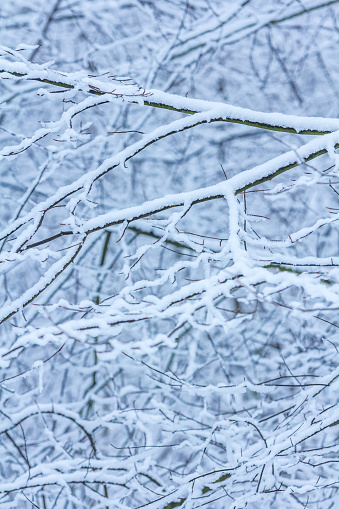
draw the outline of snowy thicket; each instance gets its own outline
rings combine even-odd
[[[334,508],[339,506],[339,372],[338,361],[339,255],[338,251],[339,187],[339,0],[69,0],[43,1],[3,0],[0,5],[0,100],[1,244],[0,441],[0,508],[153,508]]]

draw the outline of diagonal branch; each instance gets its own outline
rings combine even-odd
[[[322,135],[339,129],[339,120],[319,117],[300,117],[278,113],[267,113],[221,103],[188,98],[155,90],[145,90],[133,84],[116,85],[115,81],[104,80],[97,77],[93,78],[83,74],[76,74],[53,71],[36,64],[20,62],[11,62],[0,57],[0,73],[5,79],[12,76],[31,81],[36,81],[69,90],[74,89],[87,93],[101,96],[103,95],[112,100],[111,96],[151,107],[165,109],[192,115],[218,108],[220,113],[219,118],[214,120],[224,122],[241,124],[268,130],[310,135]]]

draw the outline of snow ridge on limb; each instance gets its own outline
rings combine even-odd
[[[297,116],[280,113],[267,113],[216,102],[188,98],[151,89],[147,90],[135,84],[128,78],[113,76],[104,77],[100,76],[89,76],[83,71],[68,73],[50,70],[50,64],[33,64],[20,55],[20,61],[13,62],[7,59],[0,58],[0,74],[4,78],[19,78],[23,80],[33,80],[58,87],[98,95],[111,96],[110,101],[114,98],[153,107],[166,109],[188,114],[194,114],[215,109],[219,111],[220,117],[212,120],[241,124],[268,130],[310,135],[321,135],[330,133],[339,129],[339,120],[334,118],[308,117]],[[8,54],[16,57],[18,52],[1,47]]]

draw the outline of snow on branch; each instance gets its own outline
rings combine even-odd
[[[270,130],[310,135],[322,135],[339,129],[339,121],[335,119],[296,116],[279,113],[266,113],[220,103],[188,98],[151,89],[147,91],[135,84],[130,84],[131,79],[107,74],[107,76],[88,76],[82,71],[75,73],[67,73],[54,71],[49,69],[51,63],[41,65],[28,62],[20,55],[20,61],[11,61],[0,57],[0,75],[5,79],[16,77],[22,80],[33,80],[63,88],[73,90],[71,97],[76,92],[81,92],[104,96],[108,102],[114,99],[121,99],[153,107],[163,108],[188,114],[194,114],[218,109],[219,117],[212,121],[221,121],[246,125]],[[18,53],[0,46],[5,55],[16,57]],[[68,91],[65,97],[69,96]]]

